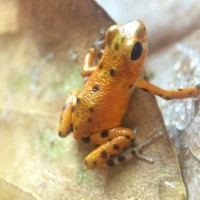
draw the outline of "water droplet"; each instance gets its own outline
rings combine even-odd
[[[175,188],[175,183],[166,181],[164,181],[164,184],[166,187]]]
[[[191,100],[189,100],[188,102],[187,100],[186,107],[187,110],[191,110],[193,106],[193,104]]]
[[[184,113],[183,112],[180,116],[181,121],[184,121],[186,118],[186,114]]]
[[[179,70],[181,66],[181,65],[180,61],[177,61],[174,66],[174,70],[176,71],[180,71]]]

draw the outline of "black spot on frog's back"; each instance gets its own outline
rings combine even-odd
[[[112,67],[109,71],[111,77],[113,77],[115,73],[115,69],[113,68]]]
[[[92,91],[96,93],[96,92],[100,91],[98,90],[100,89],[98,84],[96,84],[92,87]]]

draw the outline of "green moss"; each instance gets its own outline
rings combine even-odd
[[[63,158],[66,154],[66,148],[62,140],[58,138],[58,136],[50,130],[47,129],[46,131],[42,132],[39,133],[38,142],[39,140],[39,145],[41,148],[45,157],[46,157],[50,159],[58,159]]]
[[[84,82],[84,78],[80,76],[80,69],[77,67],[73,65],[71,66],[69,66],[69,68],[62,72],[60,77],[59,80],[52,81],[49,86],[49,87],[52,92],[56,92],[62,95],[70,92],[75,89],[80,89],[82,86]]]
[[[82,184],[87,180],[87,178],[86,169],[81,169],[81,170],[77,172],[77,183],[81,185]]]

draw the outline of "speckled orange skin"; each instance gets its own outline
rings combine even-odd
[[[134,63],[130,63],[123,59],[121,59],[121,52],[114,53],[107,45],[105,52],[102,58],[100,63],[102,63],[102,70],[98,66],[97,68],[90,77],[84,86],[78,97],[82,103],[76,105],[76,108],[74,114],[74,128],[77,127],[79,128],[74,132],[74,137],[77,139],[88,136],[90,134],[117,126],[121,124],[121,120],[126,109],[131,95],[131,88],[138,79],[138,75],[142,69],[143,65],[143,58],[139,61]],[[112,67],[116,70],[115,75],[111,76],[109,71]],[[98,92],[93,92],[92,87],[98,84],[99,90]],[[88,112],[88,108],[93,108],[96,112]],[[92,123],[88,123],[88,118],[92,117]],[[134,71],[133,68],[137,68],[137,71]],[[141,67],[138,66],[140,63]],[[115,55],[117,58],[116,60]]]
[[[135,20],[133,26],[137,26],[137,33],[134,29],[132,35],[126,35],[127,31],[125,26],[114,25],[106,32],[105,52],[100,60],[99,65],[87,81],[78,97],[79,97],[81,104],[77,104],[74,115],[74,127],[78,127],[78,129],[74,131],[74,137],[77,139],[88,136],[92,133],[98,132],[107,129],[112,128],[121,124],[121,120],[126,109],[132,93],[130,89],[138,79],[143,68],[143,64],[146,56],[146,46],[147,36],[142,22]],[[140,59],[134,62],[129,60],[132,46],[136,40],[140,40],[143,42],[145,49]],[[92,92],[92,86],[99,85],[99,92]],[[96,112],[88,112],[88,108],[94,108]],[[113,76],[110,75],[111,68],[115,71]],[[92,123],[88,123],[88,118],[92,117]],[[116,45],[118,45],[117,49],[116,51]],[[129,41],[130,45],[127,44]]]
[[[59,135],[64,138],[69,132],[73,130],[74,138],[94,145],[97,148],[86,157],[85,162],[87,167],[92,168],[106,164],[109,166],[115,166],[111,157],[119,155],[126,148],[130,146],[136,135],[129,129],[120,126],[122,118],[127,107],[134,87],[136,87],[160,96],[165,99],[184,98],[198,95],[200,92],[200,86],[198,85],[194,87],[168,91],[157,87],[142,79],[141,74],[143,70],[145,60],[147,53],[147,34],[143,22],[136,20],[123,25],[114,25],[107,30],[105,38],[105,47],[103,55],[98,65],[93,67],[92,62],[95,53],[95,49],[91,48],[89,52],[86,56],[85,63],[82,73],[83,76],[90,76],[81,91],[74,92],[68,97],[62,113],[59,130]],[[125,158],[120,157],[119,162],[125,161]],[[139,42],[139,47],[135,47],[137,42]],[[137,49],[133,52],[134,47]]]

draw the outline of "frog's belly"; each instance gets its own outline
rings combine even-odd
[[[74,136],[77,140],[83,137],[87,137],[87,136],[97,132],[101,132],[103,130],[115,127],[121,124],[121,120],[127,107],[129,101],[130,95],[119,96],[114,95],[110,95],[103,98],[96,99],[96,101],[94,100],[87,99],[87,101],[82,101],[82,103],[78,103],[75,109],[73,120]]]

